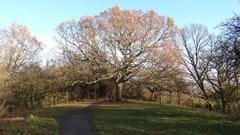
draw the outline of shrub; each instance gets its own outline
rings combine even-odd
[[[229,112],[230,116],[236,119],[236,118],[239,119],[240,117],[240,102],[235,102],[237,103],[234,103],[230,105],[229,106]]]
[[[203,104],[197,103],[194,104],[195,108],[201,109],[205,108]]]
[[[5,101],[1,102],[0,103],[0,118],[4,116],[4,114],[5,116],[7,112],[7,108],[9,107],[6,107],[5,102]]]
[[[188,98],[186,102],[186,106],[189,107],[193,107],[194,102],[193,101],[191,98]]]
[[[216,101],[214,105],[213,106],[214,110],[217,111],[221,111],[222,110],[222,106],[220,101]]]

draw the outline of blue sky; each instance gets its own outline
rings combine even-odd
[[[214,28],[221,22],[228,18],[233,16],[234,13],[240,14],[240,0],[101,0],[50,0],[0,0],[0,28],[7,27],[10,23],[15,22],[22,24],[27,25],[31,32],[41,39],[48,47],[55,43],[53,40],[54,30],[58,24],[66,20],[73,18],[77,19],[82,16],[89,15],[94,15],[98,14],[98,13],[116,5],[124,9],[140,9],[147,10],[152,9],[156,11],[161,15],[169,16],[173,17],[177,25],[181,27],[190,23],[200,23],[206,25],[211,32],[216,31]]]

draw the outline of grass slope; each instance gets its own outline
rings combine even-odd
[[[57,117],[62,116],[63,116],[67,113],[80,109],[84,106],[84,104],[78,103],[73,103],[71,104],[62,104],[54,107],[46,108],[42,110],[39,112],[34,111],[24,112],[25,113],[21,112],[16,113],[12,116],[10,116],[14,114],[10,114],[9,118],[1,119],[0,122],[0,135],[58,135],[60,126],[57,120]],[[25,115],[28,115],[27,118]],[[24,114],[24,118],[22,115]]]
[[[100,135],[239,135],[240,131],[240,122],[235,122],[225,118],[222,115],[218,114],[201,111],[194,111],[188,108],[161,105],[142,103],[123,103],[121,104],[100,104],[93,107],[92,114],[93,123],[94,123]]]
[[[34,116],[32,116],[28,118],[18,117],[5,119],[1,120],[0,125],[0,134],[3,135],[57,135],[59,126],[56,120],[52,118],[42,118]]]

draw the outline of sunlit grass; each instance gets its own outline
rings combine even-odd
[[[204,111],[194,111],[191,109],[183,107],[169,106],[159,105],[155,104],[135,103],[128,103],[124,104],[101,104],[94,107],[92,111],[92,118],[95,125],[100,135],[138,135],[238,135],[240,132],[240,122],[235,122],[230,120],[226,118],[221,114],[211,113]]]
[[[3,135],[51,135],[57,135],[59,131],[59,125],[58,123],[55,119],[51,118],[42,118],[34,116],[31,116],[27,118],[19,117],[10,118],[1,120],[0,125],[0,134]]]

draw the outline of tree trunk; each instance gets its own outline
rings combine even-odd
[[[99,83],[95,84],[94,89],[94,99],[97,99],[97,92],[99,89],[99,84],[97,84]]]
[[[114,86],[110,89],[109,98],[110,101],[115,101],[116,99],[116,94],[117,84],[115,82],[111,85]],[[115,84],[114,85],[114,83],[115,83]]]
[[[123,83],[117,83],[116,86],[116,100],[122,100],[122,95]]]
[[[160,90],[159,92],[159,101],[161,105],[162,103],[162,94]]]
[[[181,92],[178,92],[178,105],[182,104],[181,103]]]
[[[69,92],[67,90],[66,94],[66,98],[68,104],[69,102]]]
[[[151,91],[151,100],[154,101],[155,99],[154,91]]]
[[[227,113],[227,105],[226,101],[222,98],[221,100],[222,110],[223,113]]]
[[[90,97],[89,88],[87,88],[87,98],[89,98]]]
[[[213,111],[213,107],[211,103],[208,101],[207,100],[208,109],[211,113]]]
[[[172,92],[169,92],[169,103],[172,104]]]

